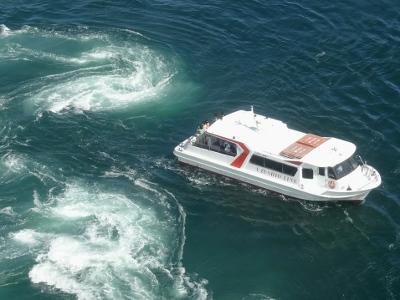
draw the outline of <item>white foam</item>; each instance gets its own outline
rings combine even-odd
[[[50,111],[56,113],[61,113],[66,110],[83,111],[102,111],[123,109],[137,102],[156,98],[165,87],[169,85],[176,72],[173,65],[162,56],[148,47],[134,42],[114,41],[110,36],[91,33],[85,34],[81,32],[74,34],[55,32],[50,32],[31,27],[10,31],[4,24],[2,28],[3,35],[16,34],[29,34],[29,39],[24,40],[22,35],[17,41],[8,38],[0,48],[0,58],[8,60],[19,60],[40,62],[44,60],[47,65],[54,64],[59,69],[60,65],[68,67],[65,71],[35,79],[25,84],[27,92],[26,107],[35,108],[35,114],[39,115],[44,111]],[[79,53],[74,53],[69,56],[51,48],[44,50],[31,43],[31,36],[37,36],[50,42],[56,38],[61,39],[72,40],[77,43],[86,44],[81,48],[86,49],[91,39],[96,39],[92,49],[83,50]]]
[[[83,65],[101,61],[108,60],[112,59],[116,57],[116,53],[113,52],[106,48],[94,49],[88,52],[83,52],[77,57],[69,56],[58,54],[51,52],[47,52],[43,50],[38,50],[30,48],[29,49],[29,45],[25,46],[14,42],[7,45],[0,54],[0,58],[5,59],[11,60],[15,60],[34,61],[43,60],[55,63],[60,63],[76,65]]]
[[[315,203],[310,203],[309,201],[305,201],[300,200],[296,201],[306,210],[310,212],[317,213],[319,213],[323,211],[327,208],[325,204]]]
[[[68,71],[48,75],[25,83],[26,97],[25,107],[29,109],[33,108],[39,119],[43,111],[51,111],[55,113],[61,113],[65,111],[96,111],[119,110],[138,102],[156,98],[160,93],[170,82],[176,72],[172,66],[159,54],[145,46],[132,42],[113,41],[109,36],[90,33],[82,33],[70,34],[55,32],[49,32],[32,27],[28,27],[11,31],[6,26],[2,26],[3,35],[28,34],[30,38],[25,41],[22,36],[16,41],[9,39],[0,48],[0,58],[10,60],[34,61],[38,63],[45,60],[46,64],[64,65],[69,67]],[[70,40],[79,43],[87,43],[94,39],[101,42],[101,47],[96,42],[96,47],[71,56],[59,53],[52,49],[45,50],[38,48],[30,42],[32,35],[51,41],[56,38]],[[70,70],[72,66],[74,70]]]
[[[26,168],[26,159],[23,157],[19,155],[12,153],[8,153],[2,157],[2,160],[3,164],[9,171],[18,173],[19,172],[24,171]]]
[[[100,74],[84,73],[77,76],[69,76],[53,85],[47,86],[34,95],[31,100],[45,110],[51,111],[55,113],[59,113],[66,109],[74,109],[80,111],[98,111],[118,109],[122,109],[133,103],[156,96],[169,82],[173,75],[166,70],[166,67],[161,59],[155,56],[146,48],[139,47],[135,49],[125,49],[112,46],[112,50],[116,53],[102,52],[95,52],[90,55],[91,58],[107,60],[115,56],[125,64],[125,69],[119,69],[116,65],[109,71],[105,73],[103,70]]]
[[[62,32],[51,30],[40,29],[37,27],[25,25],[18,29],[11,30],[5,24],[0,24],[0,35],[6,36],[19,35],[27,34],[31,36],[34,35],[39,37],[50,38],[58,38],[68,40],[90,41],[91,40],[102,40],[107,41],[109,38],[109,36],[105,34],[88,32],[88,28],[82,27],[75,29],[69,30],[65,32]]]
[[[130,180],[130,181],[135,182],[137,176],[137,172],[134,170],[128,167],[126,167],[122,170],[119,169],[115,167],[112,167],[110,171],[106,171],[101,177],[110,178],[125,177]]]
[[[7,36],[9,35],[11,31],[8,27],[3,24],[0,24],[0,36]]]
[[[3,110],[5,110],[7,106],[7,101],[5,97],[1,96],[0,97],[0,111]]]
[[[34,189],[33,196],[33,202],[35,207],[40,209],[41,208],[43,207],[43,204],[41,203],[39,195],[37,191],[35,190]]]
[[[204,186],[214,185],[217,184],[220,186],[233,186],[233,185],[230,179],[219,176],[218,175],[208,174],[203,171],[197,171],[193,172],[192,168],[181,168],[177,167],[176,162],[169,159],[161,158],[156,159],[151,159],[156,167],[172,171],[179,174],[183,176],[196,188],[200,189]]]
[[[2,156],[0,160],[0,180],[4,182],[4,180],[12,181],[16,180],[17,176],[24,176],[31,175],[37,178],[41,181],[46,184],[51,183],[62,183],[62,181],[56,178],[51,170],[46,166],[31,159],[27,156],[22,154],[16,153],[10,151]],[[39,208],[43,205],[40,200],[38,193],[35,190],[33,193],[33,201],[35,208]]]
[[[343,210],[345,211],[343,211],[346,217],[347,218],[345,218],[347,222],[348,220],[348,222],[353,224],[354,223],[353,220],[350,215],[346,209]]]
[[[36,259],[37,263],[28,274],[33,283],[43,283],[68,293],[75,294],[78,299],[97,299],[101,298],[114,299],[128,298],[141,299],[151,299],[158,298],[160,289],[170,288],[176,298],[191,294],[207,295],[203,283],[193,282],[182,267],[176,271],[171,263],[176,251],[175,243],[183,238],[179,236],[184,233],[184,212],[182,207],[178,206],[178,218],[174,217],[174,211],[165,210],[165,206],[160,207],[144,205],[140,199],[132,200],[121,194],[103,192],[95,188],[90,188],[77,184],[69,184],[63,194],[54,197],[54,207],[46,208],[46,216],[60,220],[62,224],[70,223],[80,227],[76,232],[54,233],[47,246]],[[150,189],[166,198],[174,196],[158,190],[149,181],[139,181],[146,190]],[[17,234],[17,239],[35,243],[35,233],[28,232]],[[180,263],[183,249],[178,246],[178,264]],[[165,215],[159,215],[160,208]],[[160,272],[164,274],[160,278]]]
[[[123,31],[137,35],[143,37],[147,39],[150,39],[148,38],[142,34],[136,31],[129,29],[122,29],[122,31]]]
[[[16,214],[11,206],[7,206],[9,207],[4,207],[4,208],[0,210],[0,214],[11,216],[15,216]]]
[[[29,245],[36,245],[40,242],[43,237],[43,234],[31,229],[24,229],[12,234],[11,235],[12,239],[21,243]]]
[[[277,299],[270,296],[259,293],[251,293],[241,299],[244,300],[274,300]]]
[[[117,53],[111,49],[95,49],[91,51],[82,55],[82,57],[89,59],[96,60],[102,60],[115,58],[117,56],[118,52]]]
[[[33,176],[34,176],[44,183],[50,183],[48,182],[61,184],[63,183],[61,179],[56,178],[54,173],[46,166],[39,163],[38,162],[26,159],[25,161],[26,167],[25,165],[26,172]],[[37,196],[37,199],[34,199],[34,204],[42,205],[39,198]]]
[[[91,291],[85,285],[78,282],[72,277],[68,273],[66,274],[59,268],[55,265],[50,262],[44,262],[37,265],[30,271],[29,276],[33,283],[40,283],[44,282],[51,286],[53,286],[67,293],[77,294],[78,299],[95,299],[95,298]]]

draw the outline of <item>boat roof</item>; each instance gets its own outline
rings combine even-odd
[[[262,155],[275,157],[280,159],[299,164],[299,162],[321,167],[334,166],[352,156],[356,150],[356,146],[352,143],[341,139],[330,137],[323,137],[313,134],[309,134],[288,128],[286,123],[278,120],[254,113],[253,111],[239,110],[216,120],[206,131],[212,134],[241,142],[253,151]]]

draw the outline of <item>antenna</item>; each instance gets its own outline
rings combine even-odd
[[[255,127],[258,128],[258,123],[259,123],[256,119],[256,114],[254,113],[254,109],[253,105],[251,105],[251,109],[250,111],[252,115],[253,119],[255,123]]]

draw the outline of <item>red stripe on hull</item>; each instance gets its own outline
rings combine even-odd
[[[249,153],[249,149],[242,143],[241,142],[231,141],[233,142],[239,146],[243,151],[230,165],[238,168],[242,168],[241,167],[243,164]]]

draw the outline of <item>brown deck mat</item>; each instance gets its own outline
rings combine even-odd
[[[311,134],[307,134],[289,146],[282,151],[281,150],[280,155],[290,158],[294,158],[299,159],[303,158],[304,156],[322,144],[330,138],[327,138]]]

